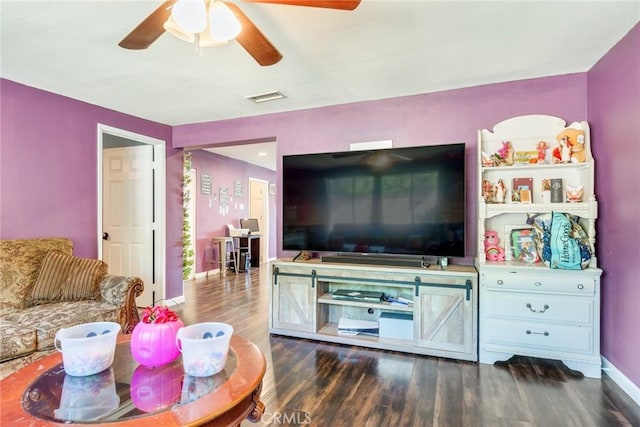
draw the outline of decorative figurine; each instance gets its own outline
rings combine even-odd
[[[547,142],[543,140],[539,141],[536,148],[538,152],[537,160],[537,164],[542,164],[546,163],[546,150],[549,148]]]
[[[494,186],[491,182],[487,180],[483,180],[482,192],[482,196],[486,203],[492,203],[493,201],[493,190]]]
[[[561,134],[558,137],[558,146],[552,151],[552,155],[553,163],[568,163],[570,160],[570,156],[571,148],[569,138],[565,136],[560,136]]]
[[[545,203],[550,203],[551,201],[551,180],[549,179],[543,179],[542,181],[541,190],[541,194],[542,202]]]
[[[580,202],[582,198],[583,194],[583,186],[581,185],[577,186],[573,186],[567,185],[566,188],[566,197],[568,202],[573,203]]]
[[[512,145],[510,141],[503,141],[502,146],[493,156],[497,162],[498,166],[509,166],[513,165],[514,161],[514,151]]]
[[[499,179],[497,184],[495,185],[493,190],[494,194],[494,198],[496,203],[505,203],[506,193],[506,188],[502,179]]]
[[[482,162],[482,166],[485,167],[491,167],[496,166],[496,164],[495,160],[492,155],[489,154],[484,152],[481,152]]]
[[[496,231],[486,230],[484,237],[484,243],[486,258],[489,261],[504,261],[506,258],[504,249],[498,245],[499,239]]]

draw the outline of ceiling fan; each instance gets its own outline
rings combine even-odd
[[[243,48],[262,66],[272,65],[280,61],[283,56],[243,12],[237,5],[231,2],[218,0],[167,0],[154,11],[120,42],[119,46],[128,49],[146,49],[161,35],[166,31],[186,40],[193,41],[194,37],[197,41],[200,36],[209,38],[209,30],[214,31],[210,21],[214,21],[212,9],[224,4],[241,25],[241,31],[234,37]],[[180,26],[175,15],[176,8],[185,7],[181,3],[185,3],[187,8],[195,6],[201,8],[208,7],[210,19],[206,19],[206,29],[195,32],[191,32]],[[359,5],[361,0],[242,0],[247,2],[276,4],[346,10],[353,10]]]

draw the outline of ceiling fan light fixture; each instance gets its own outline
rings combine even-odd
[[[163,25],[163,28],[170,34],[177,38],[190,43],[195,43],[195,34],[184,31],[175,21],[171,15],[167,20]]]
[[[231,10],[222,1],[214,1],[210,3],[209,10],[209,23],[210,33],[213,39],[225,42],[236,38],[240,32],[242,28],[240,23]]]
[[[228,45],[230,41],[218,40],[214,39],[208,26],[207,29],[199,34],[198,43],[198,47],[202,48],[213,47]]]
[[[184,31],[195,34],[204,31],[207,26],[207,14],[205,0],[178,0],[172,8],[171,16],[175,21],[176,24]]]

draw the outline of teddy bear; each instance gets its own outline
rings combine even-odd
[[[497,232],[492,230],[487,230],[484,235],[484,243],[486,258],[489,261],[504,261],[506,257],[504,249],[498,245],[499,239]]]
[[[571,155],[570,159],[572,163],[582,163],[586,161],[585,142],[584,132],[580,131],[581,133],[577,134],[576,138],[576,142],[571,148]]]

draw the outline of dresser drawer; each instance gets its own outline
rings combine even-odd
[[[573,274],[524,274],[516,272],[501,272],[499,273],[493,273],[483,274],[483,285],[488,289],[500,289],[522,291],[528,291],[558,293],[567,293],[585,295],[594,295],[595,291],[595,281],[593,276],[576,272]]]
[[[591,326],[594,322],[594,298],[548,294],[531,294],[515,292],[497,292],[491,291],[484,294],[485,298],[482,302],[481,310],[483,316],[514,318],[547,322],[558,322]]]
[[[593,339],[593,329],[588,327],[571,326],[501,319],[485,319],[486,324],[484,328],[485,334],[483,341],[483,349],[501,350],[507,348],[511,352],[518,353],[517,348],[529,349],[528,354],[538,354],[551,353],[555,354],[560,352],[589,354],[593,353],[594,346]]]

